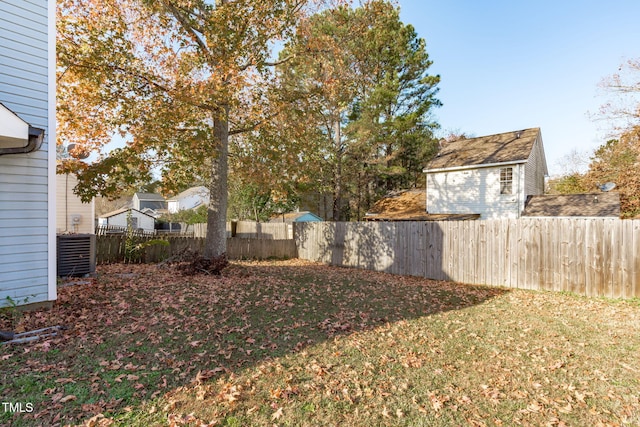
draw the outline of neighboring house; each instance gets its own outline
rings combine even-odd
[[[530,196],[523,214],[523,216],[530,217],[600,217],[619,218],[621,213],[620,206],[620,198],[618,193],[612,192],[604,192],[602,193],[578,194],[554,195],[544,195]]]
[[[155,228],[155,219],[153,216],[133,208],[122,208],[100,216],[98,220],[98,225],[104,227],[109,226],[126,228],[129,226],[135,230],[142,230],[146,232],[154,232]]]
[[[426,211],[426,204],[425,189],[412,189],[410,190],[403,190],[391,193],[376,202],[371,209],[365,216],[365,221],[430,221],[453,220],[467,220],[476,219],[480,216],[476,214],[428,214]]]
[[[424,170],[426,174],[427,212],[431,214],[479,214],[481,219],[508,218],[519,218],[524,210],[528,196],[543,194],[545,177],[548,173],[540,128],[533,128],[524,130],[474,138],[462,139],[448,143],[428,165]]]
[[[79,197],[73,193],[73,188],[77,185],[78,181],[76,176],[72,174],[58,174],[56,177],[56,233],[86,233],[93,234],[95,231],[95,204],[93,199],[90,203],[83,203]]]
[[[203,186],[198,186],[187,189],[167,201],[167,206],[169,213],[176,213],[181,210],[195,209],[203,205],[209,205],[209,190]]]
[[[316,222],[323,221],[323,219],[316,215],[310,212],[306,211],[302,211],[298,212],[294,212],[286,213],[274,216],[268,221],[271,223],[280,223],[309,222]]]
[[[137,192],[133,195],[131,208],[151,214],[153,217],[157,217],[167,212],[167,202],[161,195],[153,193],[145,193]]]
[[[0,4],[0,306],[48,303],[57,298],[56,278],[55,163],[55,1],[2,0]]]

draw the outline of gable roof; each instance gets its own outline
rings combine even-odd
[[[134,195],[140,200],[141,200],[164,201],[166,200],[160,195],[155,193],[150,193],[136,192]]]
[[[506,163],[521,163],[526,162],[530,155],[536,141],[540,135],[540,128],[532,128],[523,130],[472,138],[467,138],[454,141],[444,145],[436,156],[429,163],[424,172],[429,172],[435,169],[445,169]]]
[[[155,221],[155,218],[147,213],[138,210],[134,208],[129,208],[125,207],[107,213],[100,216],[100,218],[109,218],[123,213],[129,211],[134,211],[154,219]]]
[[[529,196],[526,203],[523,216],[536,217],[609,217],[620,218],[620,200],[619,193],[611,192],[604,192],[602,193],[574,194],[560,195],[549,195]]]

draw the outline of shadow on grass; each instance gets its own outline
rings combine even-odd
[[[53,310],[25,313],[20,326],[27,330],[58,324],[68,328],[61,337],[26,345],[3,346],[0,351],[3,363],[0,392],[8,402],[30,404],[33,410],[29,412],[9,411],[0,412],[0,422],[15,425],[49,425],[77,423],[99,413],[116,414],[128,407],[152,400],[180,387],[230,374],[344,335],[367,331],[402,320],[408,320],[476,305],[507,292],[503,289],[462,285],[413,277],[318,265],[294,260],[284,262],[234,263],[219,277],[204,276],[180,277],[172,270],[150,265],[114,265],[101,267],[95,284],[63,287]]]

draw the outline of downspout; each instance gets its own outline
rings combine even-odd
[[[44,137],[44,129],[36,128],[29,126],[29,134],[28,141],[27,145],[23,147],[11,148],[0,148],[0,155],[15,154],[20,154],[32,152],[38,150],[42,144]]]

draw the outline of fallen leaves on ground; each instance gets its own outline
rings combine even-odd
[[[24,313],[18,327],[23,331],[58,325],[66,327],[59,336],[23,345],[7,345],[0,348],[2,364],[0,393],[12,402],[33,402],[32,413],[0,413],[0,423],[19,425],[259,425],[636,425],[640,424],[640,307],[636,301],[626,302],[598,300],[568,295],[472,286],[320,265],[295,260],[283,262],[234,262],[218,276],[202,275],[187,277],[154,265],[108,265],[99,267],[98,277],[88,284],[62,287],[53,309]]]

